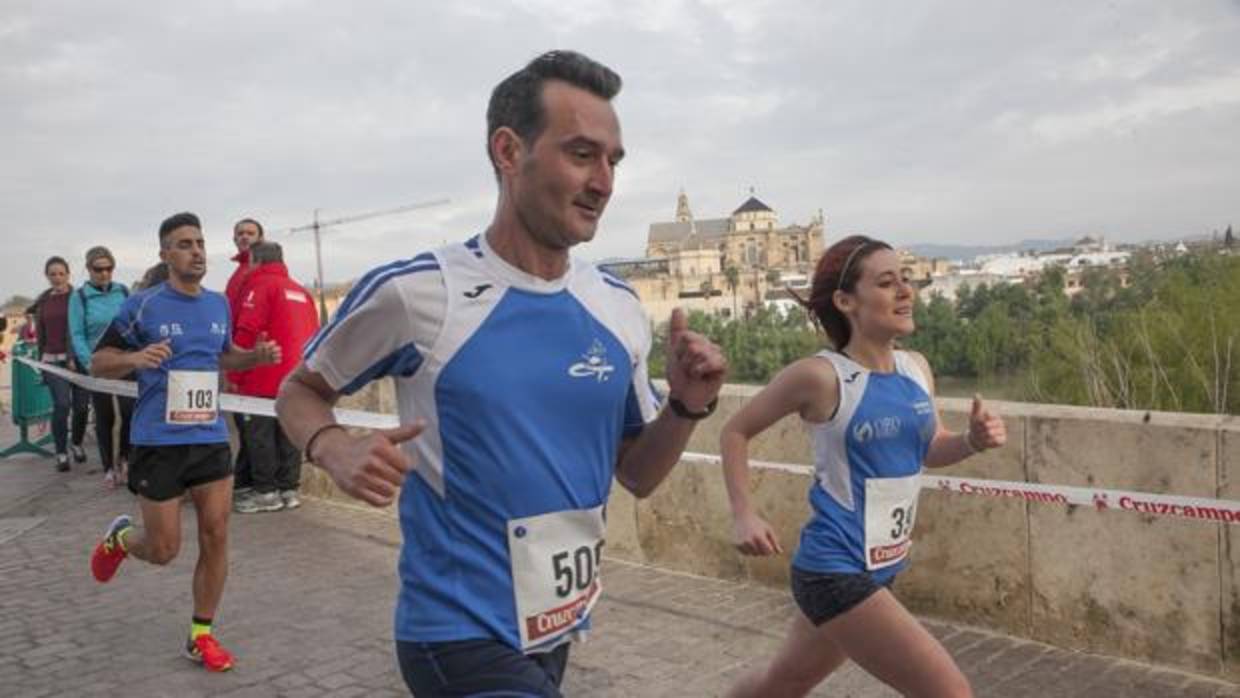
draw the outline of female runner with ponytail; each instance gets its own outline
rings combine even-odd
[[[898,339],[913,333],[914,290],[902,275],[898,257],[887,243],[856,235],[832,245],[817,263],[809,298],[803,303],[828,335],[832,348],[787,366],[729,420],[720,436],[723,468],[734,519],[735,544],[744,555],[772,555],[783,551],[774,530],[749,503],[748,441],[786,415],[798,413],[812,431],[815,477],[809,495],[812,512],[792,561],[791,589],[800,610],[781,648],[767,667],[746,674],[731,690],[731,697],[804,696],[848,659],[908,697],[958,698],[972,696],[969,683],[945,649],[888,590],[896,575],[907,563],[922,468],[952,465],[980,451],[1004,445],[1006,426],[975,397],[967,432],[953,433],[944,428],[933,403],[934,381],[928,362],[918,353],[897,349]]]

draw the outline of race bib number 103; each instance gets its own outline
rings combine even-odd
[[[200,371],[172,370],[168,372],[165,421],[170,424],[201,424],[216,422],[218,411],[217,405],[219,386],[218,372],[213,371]]]

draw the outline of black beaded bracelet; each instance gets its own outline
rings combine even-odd
[[[667,402],[673,413],[682,418],[695,421],[703,419],[713,414],[717,406],[718,398],[716,397],[709,402],[702,411],[696,412],[689,410],[687,406],[677,398],[668,396]]]
[[[337,428],[343,430],[347,430],[344,426],[338,423],[333,422],[324,425],[315,430],[306,442],[306,446],[303,452],[305,462],[315,463],[312,455],[311,450],[315,442],[321,434],[331,429]]]

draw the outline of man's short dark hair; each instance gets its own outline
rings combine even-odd
[[[607,67],[577,52],[557,50],[541,54],[520,70],[507,77],[494,88],[487,108],[487,131],[486,148],[497,177],[499,173],[490,145],[491,136],[501,127],[511,128],[525,143],[532,143],[540,135],[546,124],[545,112],[542,98],[543,84],[549,80],[559,80],[588,91],[604,100],[611,100],[621,89],[622,81],[619,75]]]
[[[159,227],[159,239],[162,246],[165,237],[173,231],[181,227],[187,226],[191,226],[201,230],[202,228],[200,220],[195,214],[188,212],[182,212],[173,215],[164,220]]]
[[[257,228],[260,238],[265,237],[265,232],[261,223],[254,219],[248,217],[237,221],[233,227],[234,234],[238,227],[247,223],[252,224]]]
[[[257,242],[249,247],[250,258],[251,264],[259,264],[275,262],[283,262],[282,246],[279,243],[262,241],[264,242]]]

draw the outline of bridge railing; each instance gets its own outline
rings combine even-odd
[[[1170,517],[1113,501],[1106,507],[1063,504],[1054,498],[972,496],[930,487],[921,494],[911,565],[899,578],[894,591],[915,612],[992,629],[1060,646],[1240,678],[1240,523]],[[990,405],[1007,419],[1009,446],[929,474],[1240,501],[1240,418],[997,402]],[[702,458],[686,458],[651,498],[638,501],[615,485],[608,511],[608,556],[704,575],[785,587],[789,561],[809,512],[807,496],[812,479],[803,467],[759,467],[753,472],[754,503],[776,528],[787,554],[763,559],[741,557],[730,544],[731,520],[719,465]],[[810,464],[810,441],[800,421],[789,417],[752,443],[751,458],[778,464]],[[688,450],[717,454],[719,428],[755,388],[727,385],[716,414],[698,427]],[[357,397],[352,407],[392,411],[391,385],[384,383]],[[969,401],[949,398],[938,401],[949,428],[959,429],[966,420]],[[332,496],[333,489],[318,470],[307,468],[307,489]]]

